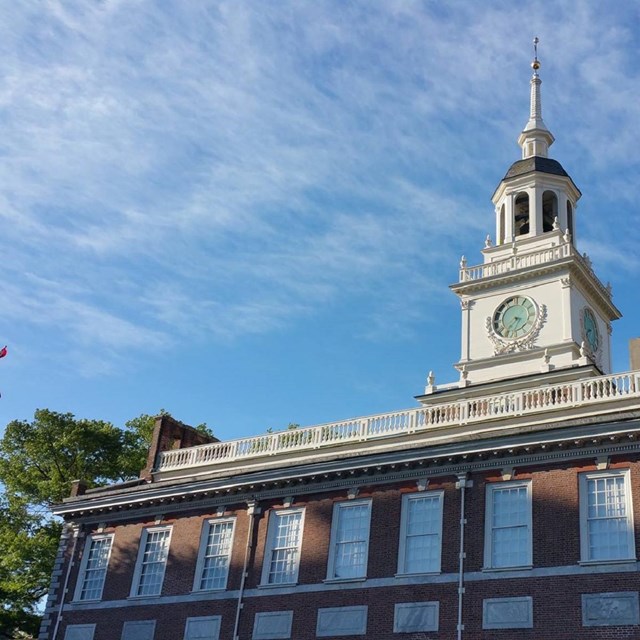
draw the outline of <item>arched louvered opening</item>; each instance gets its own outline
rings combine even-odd
[[[500,210],[499,219],[498,226],[499,224],[498,235],[498,244],[504,244],[505,240],[505,224],[506,220],[505,209],[505,204],[503,204]]]
[[[529,233],[530,225],[530,216],[529,195],[526,193],[520,193],[516,198],[514,212],[514,236],[521,236]]]
[[[573,209],[571,202],[567,200],[567,227],[572,239],[574,235]]]
[[[543,225],[543,232],[548,232],[553,230],[553,225],[558,213],[558,201],[555,192],[551,191],[544,191],[542,201]]]

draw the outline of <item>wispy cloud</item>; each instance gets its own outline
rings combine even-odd
[[[0,276],[9,304],[1,322],[47,327],[81,359],[86,347],[99,343],[115,359],[120,349],[151,350],[168,337],[225,340],[275,330],[351,293],[373,289],[386,294],[362,309],[384,330],[385,317],[400,334],[425,313],[417,303],[426,291],[440,291],[453,278],[461,247],[479,246],[493,226],[489,194],[518,150],[506,144],[526,121],[529,38],[522,30],[522,9],[510,3],[337,2],[191,3],[55,1],[0,9],[0,185],[0,219],[5,247]],[[639,35],[631,30],[624,10],[561,0],[547,8],[554,21],[539,24],[544,54],[545,117],[552,130],[562,130],[563,162],[589,180],[604,169],[615,168],[620,201],[630,206],[624,187],[637,178],[638,164],[635,147],[640,119],[638,71],[633,57]],[[640,236],[634,229],[627,241],[637,249]],[[595,196],[607,194],[607,185],[598,185]],[[393,312],[404,304],[412,313]],[[597,234],[597,221],[585,228]]]

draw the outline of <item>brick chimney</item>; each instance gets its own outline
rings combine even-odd
[[[203,433],[190,426],[184,424],[167,415],[157,416],[148,455],[146,467],[140,472],[140,477],[148,481],[153,481],[153,472],[158,454],[165,451],[190,447],[205,444],[219,442],[219,439]]]

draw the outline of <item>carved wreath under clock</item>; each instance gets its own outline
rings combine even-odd
[[[530,297],[517,295],[508,297],[497,307],[493,315],[485,320],[488,336],[494,346],[494,355],[530,350],[534,347],[534,343],[546,319],[547,313],[546,304],[537,305]]]

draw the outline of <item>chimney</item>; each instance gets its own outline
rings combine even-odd
[[[630,370],[640,370],[640,337],[630,339],[629,343],[630,363]]]

